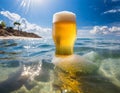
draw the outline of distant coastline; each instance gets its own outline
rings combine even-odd
[[[29,33],[24,31],[17,30],[10,27],[6,27],[8,28],[0,28],[0,39],[10,39],[8,38],[12,39],[13,37],[13,39],[26,38],[41,38],[41,36],[39,36],[33,33]]]
[[[6,39],[4,40],[13,39],[21,39],[23,40],[26,39],[24,40],[29,39],[41,39],[39,38],[29,37],[17,36],[5,36],[7,37],[3,36],[0,36],[0,40]]]

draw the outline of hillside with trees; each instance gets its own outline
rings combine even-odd
[[[41,37],[33,33],[30,33],[20,30],[20,25],[22,25],[18,22],[14,22],[13,24],[15,27],[16,25],[18,29],[14,29],[13,27],[7,27],[5,22],[3,21],[1,21],[0,26],[0,36],[6,36],[4,37],[11,36],[15,36],[26,37],[37,38],[41,38]]]

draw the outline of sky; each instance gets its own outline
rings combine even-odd
[[[12,26],[12,25],[14,21],[18,21],[22,23],[21,28],[22,29],[28,31],[34,32],[38,34],[50,34],[50,32],[52,29],[52,22],[53,14],[57,12],[64,11],[70,11],[76,14],[77,28],[79,32],[82,32],[78,35],[83,35],[81,36],[88,35],[109,35],[120,36],[120,0],[0,0],[0,21],[4,20],[6,22],[8,26]]]

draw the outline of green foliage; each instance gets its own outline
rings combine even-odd
[[[14,22],[14,26],[17,25],[19,26],[22,25],[18,22]]]
[[[18,22],[14,22],[14,26],[18,26],[18,30],[19,30],[19,26],[22,25]]]
[[[14,31],[13,27],[6,27],[5,31],[6,30],[9,32],[13,33]]]
[[[13,30],[13,27],[6,27],[6,30]]]
[[[6,27],[6,24],[3,20],[0,24],[1,27],[4,28]]]

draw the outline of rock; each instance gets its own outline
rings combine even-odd
[[[28,37],[37,38],[41,38],[41,37],[33,33],[29,33],[24,31],[20,31],[16,30],[11,27],[7,27],[6,29],[1,28],[0,31],[0,36],[6,36],[4,37],[9,36],[15,36]]]

